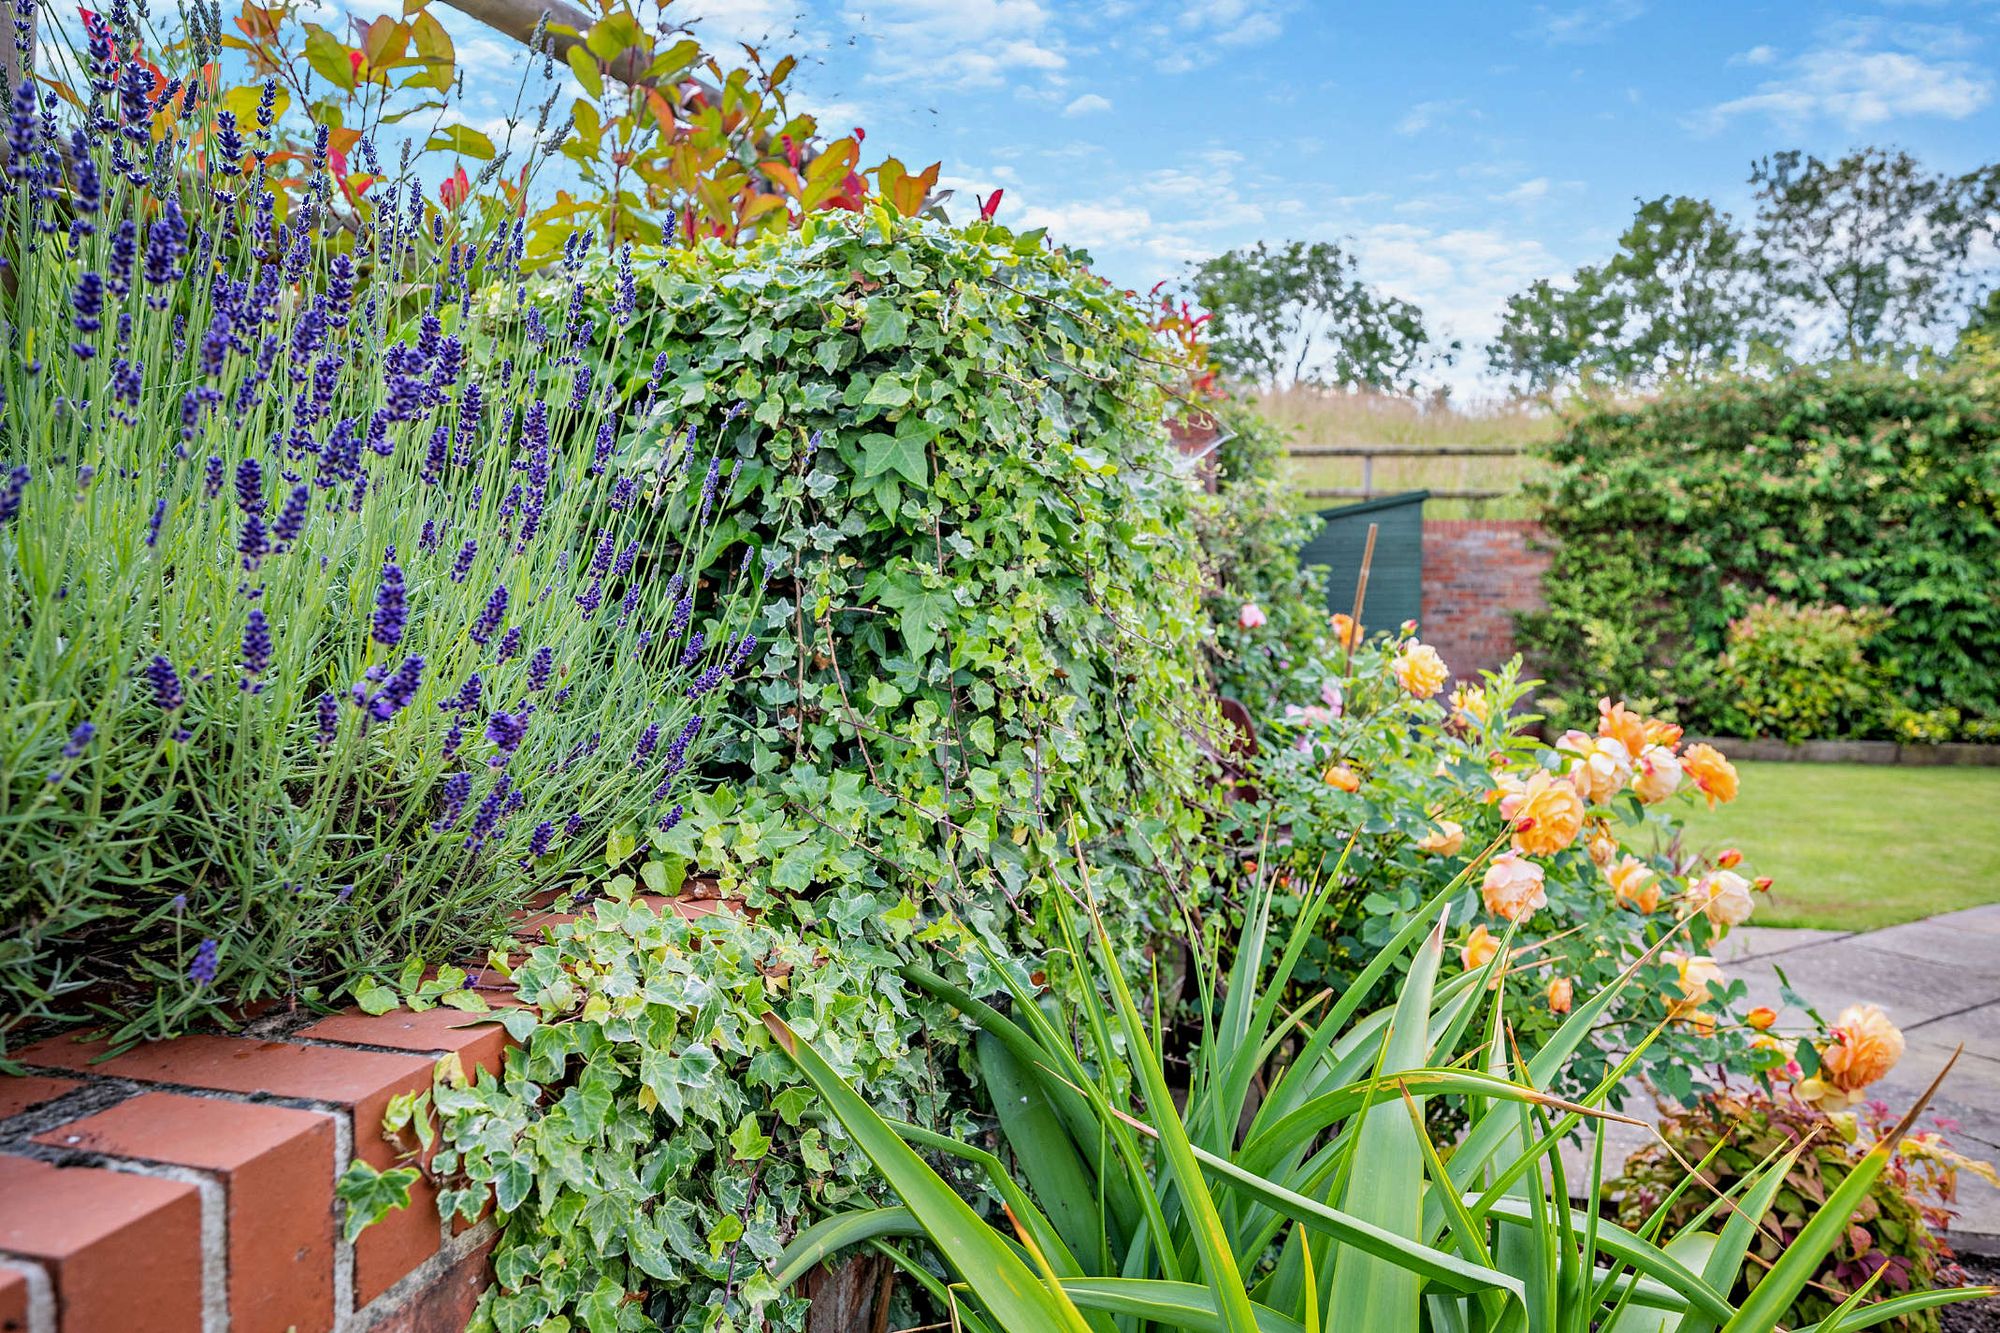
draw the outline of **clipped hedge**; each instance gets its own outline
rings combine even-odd
[[[639,820],[606,851],[614,899],[642,884],[673,892],[697,866],[748,910],[687,928],[612,904],[512,966],[535,1009],[507,1016],[522,1043],[500,1080],[440,1093],[449,1202],[473,1217],[490,1196],[503,1204],[499,1280],[474,1327],[524,1330],[565,1314],[595,1329],[797,1327],[803,1307],[775,1290],[762,1268],[802,1219],[867,1187],[866,1160],[823,1124],[756,1016],[775,1006],[892,1114],[939,1126],[973,1105],[958,1021],[903,978],[914,959],[964,976],[964,959],[1034,957],[1047,937],[1046,892],[1087,856],[1093,890],[1136,944],[1190,882],[1210,707],[1200,674],[1204,623],[1189,509],[1196,498],[1162,425],[1169,366],[1133,306],[1069,255],[989,225],[958,231],[870,212],[758,243],[589,261],[532,285],[526,297],[549,326],[581,309],[620,319],[636,303],[650,335],[603,366],[633,405],[658,401],[644,430],[662,445],[689,432],[722,455],[726,505],[702,559],[719,579],[749,560],[765,574],[757,656],[733,695],[734,718],[679,821]]]
[[[2000,443],[2000,380],[1974,367],[1916,377],[1878,368],[1844,368],[1711,385],[1636,406],[1603,404],[1586,407],[1547,451],[1549,471],[1536,485],[1542,520],[1557,549],[1545,578],[1547,610],[1523,617],[1522,632],[1533,665],[1551,684],[1544,703],[1557,725],[1578,725],[1607,691],[1650,704],[1696,730],[1726,724],[1726,690],[1715,678],[1731,622],[1770,596],[1794,604],[1878,608],[1890,617],[1870,648],[1893,677],[1896,704],[1920,712],[1953,707],[1971,719],[2000,715]]]

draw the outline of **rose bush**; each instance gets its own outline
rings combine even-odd
[[[1756,888],[1734,869],[1738,855],[1702,856],[1683,849],[1674,801],[1734,799],[1735,768],[1713,746],[1681,744],[1680,729],[1605,699],[1593,732],[1570,731],[1548,744],[1534,738],[1516,707],[1527,688],[1512,668],[1446,691],[1442,662],[1409,628],[1376,637],[1349,656],[1336,642],[1344,627],[1326,622],[1308,668],[1319,675],[1309,703],[1295,703],[1269,721],[1248,772],[1251,795],[1225,810],[1220,836],[1236,858],[1303,883],[1335,863],[1344,866],[1338,924],[1308,948],[1301,984],[1337,985],[1394,930],[1398,920],[1470,862],[1485,864],[1452,911],[1460,960],[1475,968],[1506,948],[1545,999],[1540,1016],[1522,1022],[1522,1040],[1531,1046],[1558,1015],[1630,966],[1645,977],[1570,1075],[1585,1086],[1604,1076],[1617,1057],[1664,1024],[1640,1065],[1657,1088],[1684,1100],[1729,1074],[1769,1071],[1784,1062],[1738,1015],[1743,991],[1709,955],[1715,941],[1754,912]]]

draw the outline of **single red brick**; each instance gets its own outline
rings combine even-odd
[[[0,1076],[0,1120],[4,1120],[53,1100],[83,1085],[79,1080],[28,1075],[20,1076]]]
[[[17,1057],[25,1065],[85,1069],[134,1080],[328,1103],[347,1109],[351,1119],[355,1156],[382,1170],[399,1164],[399,1150],[381,1135],[382,1115],[392,1097],[429,1087],[433,1061],[419,1056],[220,1036],[193,1036],[141,1045],[94,1066],[89,1063],[105,1051],[104,1045],[56,1037],[20,1051]],[[392,1212],[364,1232],[355,1244],[355,1295],[358,1306],[374,1298],[436,1251],[440,1232],[434,1187],[421,1176],[412,1188],[410,1207]]]
[[[321,1332],[334,1324],[333,1195],[335,1136],[332,1117],[317,1112],[168,1093],[147,1093],[34,1137],[45,1145],[196,1168],[220,1175],[226,1192],[229,1304],[232,1328],[250,1333]]]
[[[475,1065],[496,1071],[507,1040],[505,1030],[490,1016],[441,1007],[419,1013],[401,1009],[373,1016],[354,1008],[303,1028],[296,1037],[309,1040],[385,1047],[404,1051],[457,1052],[469,1070]],[[500,1007],[517,1007],[520,1002],[509,993],[483,993],[490,1004]]]
[[[198,1191],[192,1184],[96,1168],[59,1168],[28,1158],[0,1156],[0,1195],[9,1205],[0,1212],[0,1248],[42,1263],[51,1276],[61,1333],[122,1333],[139,1328],[160,1333],[200,1333],[202,1326],[201,1204]]]
[[[464,1256],[441,1275],[412,1294],[405,1304],[373,1326],[373,1333],[462,1333],[469,1322],[481,1296],[493,1281],[491,1257],[495,1242],[490,1240]]]
[[[28,1328],[28,1311],[29,1289],[26,1273],[14,1268],[0,1264],[0,1333],[25,1333]]]

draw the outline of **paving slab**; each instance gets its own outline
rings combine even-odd
[[[1955,1123],[1946,1136],[1956,1148],[1973,1157],[2000,1161],[2000,903],[1863,933],[1740,926],[1714,948],[1729,977],[1746,982],[1750,1004],[1781,1005],[1777,972],[1782,969],[1792,988],[1831,1021],[1849,1004],[1871,1002],[1880,1005],[1904,1032],[1907,1049],[1895,1068],[1869,1092],[1899,1113],[1915,1102],[1960,1047],[1964,1049],[1932,1104],[1927,1123],[1940,1117]],[[1967,1252],[2000,1255],[2000,1191],[1963,1173],[1952,1242]],[[1649,1136],[1623,1128],[1607,1137],[1607,1165],[1643,1145]],[[1587,1153],[1572,1146],[1565,1152],[1572,1176],[1587,1169]],[[1627,1103],[1631,1114],[1646,1115],[1651,1101],[1639,1091]]]
[[[1775,928],[1743,925],[1736,928],[1713,946],[1714,956],[1724,963],[1790,952],[1798,949],[1849,937],[1851,932],[1802,928]]]

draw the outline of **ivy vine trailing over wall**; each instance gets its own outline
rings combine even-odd
[[[903,221],[880,209],[746,247],[600,258],[528,289],[545,318],[640,304],[652,337],[602,367],[637,402],[659,400],[650,430],[662,448],[689,433],[721,454],[724,509],[708,548],[722,578],[751,547],[766,579],[757,653],[733,699],[739,720],[678,820],[636,822],[606,850],[612,897],[508,967],[529,1007],[503,1016],[519,1043],[500,1079],[438,1090],[444,1149],[432,1166],[465,1216],[496,1200],[503,1225],[498,1275],[476,1327],[703,1328],[798,1327],[802,1304],[773,1290],[761,1270],[804,1215],[862,1189],[866,1162],[823,1123],[755,1017],[774,1006],[894,1114],[940,1126],[971,1102],[959,1022],[901,975],[912,960],[979,984],[980,958],[1033,956],[1043,935],[1046,889],[1083,850],[1097,891],[1136,945],[1192,881],[1210,713],[1201,679],[1202,583],[1186,533],[1195,496],[1161,423],[1174,374],[1134,306],[1038,235]],[[637,883],[673,893],[697,867],[737,909],[693,926],[623,902]]]
[[[1733,698],[1716,675],[1732,622],[1773,595],[1784,603],[1873,609],[1887,615],[1869,650],[1894,675],[1879,721],[1893,722],[1896,703],[1916,712],[1953,708],[1971,719],[2000,717],[1992,664],[2000,653],[2000,389],[1992,365],[1915,376],[1883,369],[1818,369],[1770,380],[1715,384],[1634,407],[1610,404],[1585,409],[1547,453],[1553,466],[1540,484],[1542,520],[1557,548],[1544,582],[1549,608],[1522,621],[1531,666],[1548,676],[1552,691],[1539,701],[1557,725],[1574,725],[1593,714],[1599,695],[1621,693],[1698,729],[1731,725]]]

